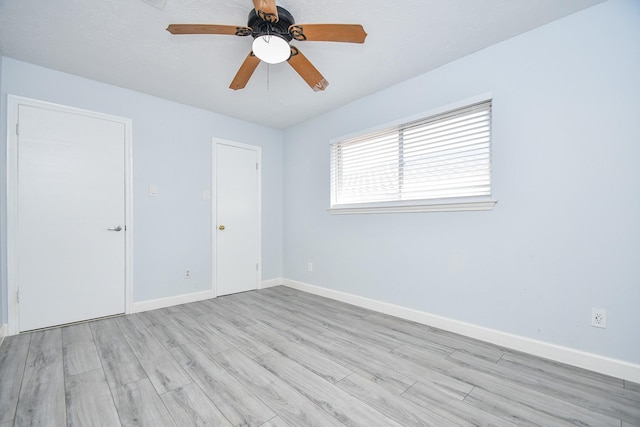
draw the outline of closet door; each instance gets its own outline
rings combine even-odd
[[[17,200],[18,206],[17,247],[19,332],[121,313],[125,312],[125,123],[63,107],[19,105],[17,134]]]

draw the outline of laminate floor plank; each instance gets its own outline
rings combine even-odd
[[[640,384],[525,354],[417,323],[288,288],[279,286],[134,314],[109,317],[72,325],[5,337],[0,346],[0,427],[16,426],[129,425],[207,425],[265,427],[317,425],[361,425],[510,426],[514,425],[539,426],[625,427],[640,426]]]
[[[351,374],[353,371],[315,350],[287,340],[263,325],[256,325],[243,329],[249,334],[262,341],[266,346],[303,366],[316,375],[334,384],[341,379]]]
[[[165,393],[161,395],[162,400],[178,426],[209,426],[232,427],[232,425],[199,387],[196,384],[192,383],[185,386]]]
[[[122,426],[126,426],[175,427],[176,425],[150,381],[146,378],[138,381],[128,383],[111,390]]]
[[[256,324],[256,321],[247,313],[243,313],[241,314],[235,311],[233,307],[228,304],[212,304],[212,308],[210,312],[225,319],[230,323],[237,328],[242,328]],[[213,300],[208,300],[206,302],[210,302]]]
[[[69,427],[98,426],[110,427],[113,426],[119,426],[120,422],[111,392],[102,369],[98,369],[81,373],[74,375],[70,375],[65,378],[67,421]]]
[[[91,330],[87,323],[73,325],[62,328],[62,344],[65,375],[75,375],[101,368],[101,364]]]
[[[351,348],[354,353],[360,358],[366,360],[373,360],[387,367],[387,370],[415,381],[421,380],[431,386],[438,389],[443,393],[453,397],[461,399],[469,393],[473,387],[473,385],[442,373],[436,372],[428,365],[415,362],[417,361],[404,360],[388,352],[384,352],[374,347],[351,342],[343,338],[331,333],[323,334],[321,338],[325,338],[336,345],[342,345],[343,348]],[[433,356],[434,359],[440,359],[445,360],[443,356]]]
[[[629,381],[623,381],[623,384],[624,388],[630,390],[640,393],[640,384],[638,383],[633,382]]]
[[[273,350],[262,343],[244,332],[244,331],[236,327],[217,314],[209,314],[200,317],[199,321],[207,325],[230,343],[237,349],[248,355],[250,358]]]
[[[92,331],[101,363],[108,383],[111,389],[132,382],[147,378],[146,374],[121,331],[117,324],[113,322],[112,327],[97,328]]]
[[[275,312],[269,309],[268,302],[266,305],[263,298],[256,293],[250,293],[241,295],[246,302],[242,307],[247,316],[258,322],[263,323],[280,330],[287,330],[296,326],[289,323],[285,317],[283,320],[282,311],[278,310]],[[237,296],[227,296],[227,297],[236,300]]]
[[[258,426],[275,417],[276,413],[272,410],[228,372],[201,350],[194,346],[175,347],[170,350],[176,359],[190,375],[196,383],[229,421],[235,426]]]
[[[233,345],[219,334],[213,329],[207,325],[191,317],[183,311],[168,316],[168,320],[174,324],[176,328],[182,331],[186,338],[191,342],[201,347],[206,352],[212,354],[233,348]]]
[[[476,340],[433,328],[406,320],[378,313],[366,317],[366,320],[372,323],[386,328],[390,331],[401,333],[407,336],[405,343],[430,348],[435,344],[439,347],[444,347],[452,350],[460,350],[488,360],[495,362],[500,359],[505,349]]]
[[[394,350],[398,356],[412,360],[416,363],[423,363],[430,366],[433,371],[459,380],[517,402],[525,402],[533,407],[532,411],[538,411],[546,413],[560,419],[575,423],[582,426],[610,426],[615,418],[588,410],[575,404],[526,387],[512,379],[494,375],[488,370],[479,367],[466,365],[447,359],[435,358],[430,353],[407,346]],[[485,362],[484,358],[476,358],[477,361]]]
[[[214,355],[215,360],[233,376],[256,395],[285,421],[294,426],[317,426],[321,427],[344,426],[338,420],[330,415],[287,384],[274,375],[262,368],[238,350],[233,349]]]
[[[532,360],[529,358],[523,359],[522,356],[515,356],[512,354],[506,354],[498,361],[498,365],[508,367],[538,378],[554,383],[561,383],[571,388],[580,388],[606,396],[606,399],[614,398],[624,405],[635,405],[640,407],[640,392],[624,388],[620,380],[614,382],[610,382],[610,377],[606,378],[602,376],[594,377],[588,372],[584,372],[578,368],[568,367],[555,363],[539,359]]]
[[[160,394],[184,386],[192,382],[190,377],[173,357],[151,333],[146,329],[130,329],[124,335],[143,369],[156,390]]]
[[[301,294],[288,299],[300,312],[313,314],[322,313],[326,313],[331,319],[348,324],[349,322],[361,320],[374,312],[358,307],[343,303],[332,303],[332,301],[326,298],[310,299]]]
[[[290,425],[285,422],[279,417],[275,416],[273,419],[269,420],[260,426],[261,427],[290,427]]]
[[[263,324],[275,329],[282,331],[287,331],[296,327],[290,324],[285,321],[281,320],[280,316],[274,315],[270,313],[265,310],[256,309],[252,314],[253,319],[258,323]]]
[[[46,349],[53,349],[62,350],[62,337],[61,328],[50,328],[52,329],[47,329],[31,332],[30,351],[36,353],[39,351]]]
[[[146,327],[154,326],[160,319],[160,323],[162,323],[163,317],[159,313],[163,309],[153,309],[155,310],[150,310],[143,312],[137,313],[139,318],[143,322]]]
[[[326,312],[334,314],[350,314],[355,317],[364,317],[375,312],[360,307],[342,302],[296,290],[296,291],[288,295],[287,300],[292,304],[302,305],[306,309],[320,309]]]
[[[134,334],[139,331],[146,329],[146,325],[137,313],[127,315],[114,318],[118,326],[125,335],[130,334]]]
[[[5,347],[4,342],[0,349],[0,422],[7,422],[14,420],[16,409],[29,349],[29,340],[22,340],[22,345],[15,344]]]
[[[341,335],[348,339],[360,342],[367,345],[378,348],[383,351],[388,351],[398,347],[406,343],[388,334],[386,335],[379,334],[372,328],[370,324],[362,320],[358,317],[338,316],[332,313],[331,318],[324,313],[315,313],[312,311],[308,311],[307,317],[314,320],[324,328],[331,332]],[[450,349],[447,354],[451,353]]]
[[[138,318],[143,322],[146,327],[157,325],[161,325],[167,323],[167,319],[168,317],[180,312],[180,311],[175,308],[175,306],[151,310],[137,313]]]
[[[372,322],[369,322],[369,329],[380,335],[392,337],[401,345],[396,346],[395,348],[408,344],[423,348],[430,351],[436,356],[445,357],[457,350],[456,349],[440,343],[411,335],[405,332],[392,329],[388,327],[384,327]],[[491,359],[497,359],[500,355],[492,353]]]
[[[415,380],[406,375],[394,371],[392,366],[371,358],[364,358],[357,354],[354,347],[341,345],[330,341],[329,339],[323,339],[315,335],[305,333],[299,329],[281,332],[281,334],[292,341],[302,346],[313,349],[320,352],[330,359],[367,378],[388,388],[397,394],[401,394],[415,382]]]
[[[299,308],[291,303],[289,298],[282,298],[282,296],[274,293],[269,289],[259,291],[252,296],[254,296],[253,301],[258,303],[265,308],[295,315],[299,314],[301,312]]]
[[[33,333],[30,344],[15,416],[15,425],[20,426],[66,426],[66,416],[61,329],[57,328]]]
[[[121,316],[116,316],[112,317],[109,317],[91,321],[87,323],[92,331],[104,328],[109,328],[118,327],[116,319]]]
[[[175,306],[186,314],[196,319],[202,316],[211,315],[213,311],[210,305],[206,304],[201,301],[185,304]]]
[[[29,345],[33,334],[32,332],[26,332],[28,333],[23,333],[16,335],[9,336],[4,338],[0,347],[1,349],[5,349],[9,348],[13,346]]]
[[[191,342],[189,338],[174,324],[170,322],[167,322],[162,324],[152,325],[147,328],[166,349],[170,349],[174,347],[187,344]]]
[[[284,308],[282,302],[278,303],[276,299],[271,296],[261,297],[267,300],[269,304],[261,304],[260,307],[265,310],[275,312],[274,315],[279,318],[282,317],[296,326],[302,321],[306,324],[312,327],[321,327],[324,329],[329,329],[336,328],[340,329],[345,328],[352,330],[348,325],[356,321],[361,321],[360,317],[338,309],[330,309],[322,305],[313,305],[290,297],[286,302],[288,308]]]
[[[482,410],[472,406],[456,397],[442,393],[440,389],[428,386],[420,382],[416,382],[415,384],[402,394],[402,398],[406,399],[424,408],[434,410],[445,417],[460,425],[471,425],[475,426],[479,425],[487,427],[492,426],[505,426],[506,419],[499,417],[488,411]],[[522,425],[532,425],[526,423]]]
[[[549,426],[575,426],[575,423],[565,419],[561,419],[548,414],[531,404],[527,405],[520,402],[514,399],[509,399],[505,397],[480,388],[475,388],[465,399],[465,404],[469,407],[477,408],[492,414],[515,426],[531,426],[533,425],[542,427]],[[423,394],[418,394],[418,398],[424,398]]]
[[[582,382],[586,385],[594,385],[600,387],[606,387],[615,390],[618,388],[624,388],[624,380],[577,367],[519,352],[512,350],[507,350],[498,362],[500,364],[519,364],[523,367],[528,367],[532,369],[537,369],[546,375],[552,375],[562,377],[569,378],[574,382]]]
[[[165,308],[138,313],[139,318],[147,328],[162,344],[167,349],[189,343],[190,342],[189,338],[185,335],[184,331],[178,327],[172,322],[168,320],[172,315],[172,311]]]
[[[401,427],[400,425],[358,399],[327,381],[311,373],[300,365],[276,352],[272,352],[255,358],[256,363],[281,379],[310,400],[333,416],[345,425],[369,427],[376,426],[392,426]]]
[[[534,372],[529,372],[518,369],[484,361],[465,354],[456,352],[448,358],[469,367],[480,368],[485,372],[500,378],[507,379],[528,388],[550,396],[581,406],[590,411],[640,425],[640,405],[630,405],[626,399],[622,399],[615,395],[601,393],[596,390],[586,389],[578,386],[566,384],[559,381],[549,382],[542,379]]]
[[[259,305],[259,309],[268,312],[270,316],[275,316],[283,323],[287,324],[289,329],[302,326],[322,332],[326,331],[327,329],[321,325],[318,321],[307,316],[308,312],[300,311],[299,309],[289,306],[286,302],[270,297],[264,297],[263,303]]]
[[[226,297],[220,297],[215,299],[203,301],[203,303],[211,306],[211,312],[220,316],[226,319],[236,327],[240,328],[252,325],[256,323],[246,311],[238,311],[238,307],[231,303],[223,302]]]
[[[395,394],[364,377],[355,373],[335,384],[340,388],[361,400],[372,407],[388,416],[404,426],[441,426],[458,425],[438,414],[420,406],[416,405],[400,396]]]

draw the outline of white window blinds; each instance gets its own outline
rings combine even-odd
[[[491,100],[465,107],[366,135],[336,142],[331,145],[331,175],[332,207],[379,202],[412,201],[468,197],[491,196],[491,162],[490,153],[491,131]]]

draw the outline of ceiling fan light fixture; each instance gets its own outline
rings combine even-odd
[[[262,35],[255,38],[252,45],[253,53],[261,60],[270,64],[277,64],[285,61],[289,59],[291,53],[288,41],[277,35],[269,34],[271,35]]]

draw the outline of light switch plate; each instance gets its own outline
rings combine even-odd
[[[157,185],[150,185],[149,188],[149,196],[153,197],[157,197],[158,195],[158,189]]]

